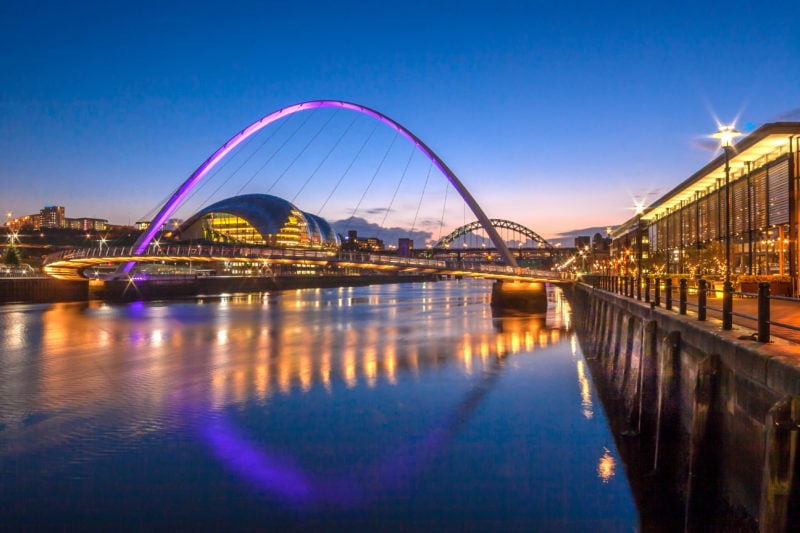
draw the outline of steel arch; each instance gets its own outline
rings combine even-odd
[[[490,219],[490,222],[494,228],[508,229],[519,233],[537,242],[544,248],[553,249],[552,245],[534,231],[522,225],[512,221],[501,219]],[[457,239],[483,227],[484,226],[477,220],[457,228],[452,232],[438,241],[433,248],[440,248],[444,247]]]
[[[182,202],[188,194],[216,164],[236,147],[249,137],[273,122],[279,119],[301,111],[324,107],[349,109],[370,116],[391,127],[410,141],[438,168],[456,189],[476,216],[508,265],[516,267],[517,262],[483,211],[469,192],[442,159],[414,134],[394,120],[373,109],[353,103],[335,100],[316,100],[291,105],[264,116],[235,135],[216,151],[185,180],[174,194],[164,205],[150,224],[148,228],[137,240],[134,245],[135,255],[141,255],[154,238],[161,227]],[[133,262],[120,268],[117,275],[126,274],[132,268]]]

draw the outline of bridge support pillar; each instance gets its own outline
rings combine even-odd
[[[493,284],[491,307],[497,311],[507,311],[536,314],[544,314],[547,310],[547,282],[509,281],[498,280]]]

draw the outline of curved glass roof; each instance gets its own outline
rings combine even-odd
[[[195,214],[182,224],[182,233],[187,234],[195,233],[199,222],[211,218],[216,214],[224,214],[234,216],[244,220],[258,232],[268,244],[276,244],[280,246],[319,247],[339,247],[340,241],[332,227],[326,220],[318,216],[303,212],[290,202],[275,196],[264,194],[246,194],[225,199],[208,206]],[[297,241],[295,244],[283,242],[280,236],[288,234],[297,235]]]

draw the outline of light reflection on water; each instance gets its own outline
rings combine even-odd
[[[175,522],[251,525],[263,520],[295,527],[334,523],[367,529],[390,523],[398,527],[471,526],[580,530],[588,524],[628,529],[636,526],[636,514],[624,476],[616,475],[616,452],[603,415],[593,406],[591,385],[571,329],[567,302],[555,297],[546,316],[492,319],[487,282],[441,282],[422,284],[310,290],[165,303],[11,306],[0,308],[0,471],[5,482],[0,490],[0,510],[14,522],[86,525],[105,519],[134,528]],[[58,502],[41,514],[43,501]],[[153,495],[153,486],[170,498]]]

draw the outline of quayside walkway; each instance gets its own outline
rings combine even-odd
[[[684,290],[679,283],[666,283],[661,279],[657,284],[655,278],[645,279],[638,281],[634,278],[628,278],[617,276],[584,276],[583,281],[594,288],[604,290],[639,301],[644,305],[673,311],[677,314],[684,314],[697,320],[710,320],[722,323],[722,291],[710,283],[704,291],[697,283],[687,284]],[[776,338],[800,345],[800,299],[766,294],[766,301],[759,302],[758,293],[733,292],[733,331],[742,337],[758,341],[760,331],[764,343]],[[759,305],[761,305],[762,323],[759,324]],[[766,327],[766,337],[762,336]],[[766,306],[767,316],[763,315]]]

